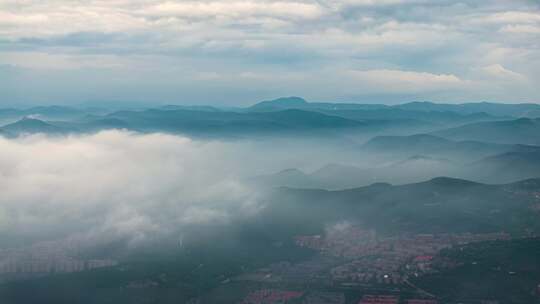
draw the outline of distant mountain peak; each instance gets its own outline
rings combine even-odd
[[[374,183],[368,186],[368,187],[375,188],[385,188],[392,187],[392,184],[385,182],[377,182],[375,183]]]
[[[10,134],[16,134],[14,135],[25,133],[53,133],[62,132],[61,128],[38,119],[26,116],[15,122],[3,126],[2,129],[6,132]]]
[[[435,160],[434,158],[429,156],[418,154],[412,156],[408,158],[406,159],[408,160]]]
[[[334,174],[339,173],[337,174],[349,173],[354,172],[355,173],[361,170],[357,167],[354,166],[337,163],[329,163],[313,172],[312,175],[317,175]]]
[[[540,188],[540,178],[532,178],[524,180],[523,180],[509,184],[509,186],[517,188],[525,189],[529,189],[534,190],[538,189],[539,186]]]
[[[343,164],[337,163],[329,163],[320,168],[321,170],[336,169],[346,168],[350,168],[351,167]]]
[[[300,170],[296,168],[289,168],[282,170],[277,173],[278,175],[289,174],[293,174],[304,175],[305,173]]]
[[[272,100],[266,101],[261,102],[264,103],[269,103],[277,105],[289,106],[294,105],[304,105],[308,103],[306,100],[300,97],[295,96],[291,96],[289,97],[283,97]]]
[[[289,97],[283,97],[276,99],[264,101],[258,103],[250,107],[250,109],[261,110],[271,110],[291,108],[299,108],[304,107],[309,103],[301,97],[291,96]]]
[[[33,115],[29,116],[26,116],[15,122],[9,125],[28,125],[43,126],[48,125],[47,123],[42,120],[39,119],[34,117]]]
[[[436,177],[426,182],[427,183],[435,185],[448,186],[465,186],[482,185],[479,183],[463,179],[448,177]]]
[[[364,147],[368,148],[381,148],[394,149],[399,148],[410,147],[420,145],[439,145],[448,144],[452,142],[441,137],[436,136],[428,134],[413,134],[415,135],[401,136],[377,136],[371,139],[366,143],[365,142]]]

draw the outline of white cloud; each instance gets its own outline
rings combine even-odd
[[[540,13],[536,12],[516,11],[508,11],[496,13],[479,18],[479,21],[485,22],[496,23],[509,23],[513,24],[530,23],[540,22]]]
[[[93,55],[89,54],[85,55],[63,54],[54,54],[43,52],[4,52],[0,58],[0,64],[9,64],[17,67],[54,70],[63,70],[87,68],[99,69],[102,68],[116,68],[128,66],[133,62],[123,56],[107,55]]]
[[[218,18],[222,17],[235,18],[243,18],[255,16],[269,16],[277,18],[315,18],[321,16],[323,12],[319,5],[299,2],[292,2],[288,1],[278,2],[250,1],[236,1],[232,2],[226,1],[215,1],[211,2],[197,1],[185,1],[183,2],[164,2],[144,9],[141,13],[154,16],[172,16],[188,18],[206,18],[211,17]]]
[[[49,100],[130,99],[136,98],[157,100],[161,93],[164,99],[187,100],[191,103],[220,101],[225,103],[225,94],[216,91],[210,98],[211,89],[191,86],[191,80],[210,84],[225,85],[232,91],[246,93],[244,81],[250,79],[251,96],[241,97],[243,103],[271,95],[275,96],[292,90],[301,96],[313,93],[309,88],[297,92],[298,81],[277,83],[269,88],[268,81],[277,82],[291,75],[312,79],[316,85],[324,79],[341,77],[322,72],[348,69],[361,70],[440,71],[451,70],[454,77],[472,79],[484,77],[485,71],[470,68],[498,64],[515,67],[533,83],[540,81],[536,72],[540,58],[535,36],[539,34],[540,16],[537,6],[521,1],[504,1],[492,0],[480,2],[463,1],[458,4],[451,1],[397,0],[340,0],[336,1],[280,0],[203,0],[199,1],[129,0],[50,1],[28,0],[23,1],[5,0],[0,3],[0,62],[9,66],[40,69],[35,77],[41,90],[28,90],[10,85],[11,98],[26,102]],[[42,76],[48,73],[58,75],[58,69],[72,71],[76,69],[89,71],[84,77],[68,77],[68,82],[76,82],[73,90],[65,89],[46,96],[46,81],[59,78]],[[417,85],[418,90],[453,85],[451,80],[431,77],[427,85]],[[87,83],[100,83],[104,78],[108,88],[92,89],[92,97],[87,96]],[[314,98],[340,98],[341,91],[327,92]],[[148,94],[133,93],[145,87]],[[379,93],[384,94],[388,89],[379,87]],[[133,78],[141,82],[128,85]],[[514,94],[508,90],[503,99]],[[346,90],[355,91],[352,83]],[[160,82],[155,75],[164,75]],[[194,95],[203,96],[195,101]],[[501,50],[518,50],[509,53]],[[241,93],[231,98],[237,100]]]
[[[140,30],[148,27],[152,24],[143,18],[137,16],[130,11],[120,6],[114,6],[114,2],[107,4],[97,1],[86,3],[75,3],[59,1],[51,4],[36,2],[32,2],[4,10],[0,7],[0,20],[0,33],[6,38],[16,39],[21,38],[48,37],[80,32],[99,32],[110,33]]]
[[[540,26],[524,25],[508,25],[503,27],[500,31],[506,33],[527,34],[540,34]]]
[[[107,131],[93,135],[74,137],[51,138],[39,135],[15,139],[0,138],[0,194],[0,234],[8,234],[26,237],[43,232],[60,230],[69,235],[78,234],[90,239],[99,240],[125,239],[132,245],[145,241],[150,237],[178,231],[187,225],[206,223],[226,222],[238,217],[249,216],[259,208],[255,193],[238,180],[233,164],[239,164],[240,160],[236,158],[237,146],[216,142],[196,142],[186,138],[163,134],[140,135],[119,131]],[[61,236],[57,233],[49,236],[53,239]]]
[[[348,73],[353,80],[358,82],[360,86],[369,88],[374,86],[381,90],[386,90],[404,93],[411,92],[415,92],[445,90],[453,89],[465,86],[467,82],[452,74],[436,74],[424,72],[393,70],[387,70],[383,69],[379,70],[349,71]]]
[[[385,6],[403,4],[416,4],[425,2],[427,1],[419,0],[339,0],[337,1],[331,1],[338,3],[342,5],[353,6]]]
[[[504,80],[517,81],[522,82],[527,80],[527,78],[523,75],[505,68],[502,65],[498,64],[491,64],[493,65],[486,66],[481,69],[481,70],[489,76],[495,78]]]
[[[21,240],[36,238],[41,241],[75,238],[86,242],[88,246],[114,241],[125,241],[132,246],[141,245],[154,238],[175,236],[199,225],[229,224],[254,216],[264,205],[260,198],[261,192],[245,180],[251,177],[292,167],[312,168],[328,161],[329,155],[344,154],[342,148],[316,143],[317,149],[306,147],[314,144],[308,140],[299,141],[276,138],[268,141],[249,141],[193,140],[186,137],[156,133],[142,134],[118,130],[110,130],[91,135],[56,137],[37,135],[8,139],[0,136],[0,239],[9,236]],[[0,250],[6,245],[0,243]]]
[[[4,12],[0,11],[0,26],[11,26],[30,25],[41,24],[46,23],[48,19],[47,15],[41,14],[19,14],[8,12]]]
[[[168,30],[183,30],[193,28],[193,23],[201,23],[205,26],[222,26],[229,23],[242,23],[249,19],[251,23],[262,24],[268,27],[284,26],[286,20],[300,20],[318,18],[325,13],[323,8],[313,3],[286,1],[200,1],[103,1],[94,0],[83,2],[59,1],[49,2],[29,1],[21,5],[0,4],[0,32],[4,37],[14,39],[28,37],[46,37],[81,32],[100,32],[107,33],[162,32]]]

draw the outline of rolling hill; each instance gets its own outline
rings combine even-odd
[[[18,136],[24,134],[44,133],[49,134],[62,134],[67,132],[68,130],[38,119],[28,118],[24,118],[13,123],[2,126],[0,129],[3,133],[9,136]]]
[[[416,155],[422,155],[437,158],[443,158],[467,163],[484,157],[520,149],[519,145],[486,143],[481,141],[464,140],[462,141],[456,141],[428,134],[418,134],[409,136],[379,136],[372,139],[360,147],[361,151],[382,156],[398,159],[412,157]]]
[[[395,186],[380,183],[354,189],[334,191],[282,188],[274,190],[261,222],[267,218],[275,221],[274,225],[293,230],[297,233],[317,233],[326,224],[347,220],[365,225],[390,234],[403,233],[493,232],[504,231],[520,234],[530,230],[540,231],[539,214],[532,208],[540,203],[536,194],[540,189],[540,178],[511,184],[497,185],[489,185],[458,179],[439,177],[424,182]]]
[[[484,113],[495,116],[529,117],[530,118],[540,117],[540,105],[532,103],[516,104],[495,103],[483,102],[477,102],[458,104],[450,104],[426,102],[412,102],[394,106],[394,107],[406,110],[410,110],[430,112],[435,111],[448,111],[463,114]]]
[[[525,118],[520,119],[504,121],[480,122],[439,131],[432,133],[435,135],[454,140],[467,140],[509,144],[529,144],[536,145],[540,144],[540,118],[533,119]]]
[[[285,97],[276,99],[264,101],[257,103],[252,106],[247,108],[248,111],[272,111],[295,108],[298,109],[327,110],[336,111],[350,110],[354,111],[361,110],[392,110],[396,113],[403,112],[421,113],[450,113],[454,115],[458,115],[465,116],[474,114],[482,116],[509,117],[523,118],[521,117],[535,118],[540,117],[540,105],[532,103],[513,104],[480,102],[474,102],[458,104],[450,104],[427,102],[412,102],[394,105],[374,104],[348,103],[312,102],[308,102],[304,99],[300,97]]]
[[[416,285],[437,295],[443,303],[487,303],[494,302],[518,304],[523,303],[537,303],[539,293],[538,288],[538,281],[540,281],[540,264],[538,260],[540,253],[540,238],[524,238],[515,240],[501,241],[481,242],[444,250],[434,261],[437,273],[424,276],[413,281]],[[455,267],[446,267],[450,263],[456,265]]]
[[[484,158],[467,166],[468,171],[467,175],[476,180],[502,183],[506,183],[529,178],[540,178],[540,150],[525,150],[520,151],[514,151],[500,154]]]

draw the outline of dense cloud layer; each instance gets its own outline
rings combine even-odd
[[[141,0],[129,1],[30,1],[2,1],[0,7],[0,87],[4,93],[3,103],[32,102],[82,102],[96,100],[126,100],[195,103],[221,102],[230,104],[247,103],[281,95],[302,95],[314,100],[357,99],[364,101],[408,101],[412,99],[518,101],[534,101],[540,97],[535,89],[539,83],[540,55],[537,42],[540,31],[540,9],[537,1],[478,1],[356,0],[322,1],[285,0],[243,1],[229,0],[183,1]]]
[[[8,139],[0,136],[0,242],[2,247],[48,240],[74,239],[88,245],[105,244],[118,241],[131,247],[138,247],[160,238],[171,239],[195,228],[216,225],[226,225],[250,218],[265,207],[261,189],[254,182],[254,177],[290,168],[299,168],[310,171],[336,159],[344,162],[356,158],[356,153],[318,140],[280,139],[253,141],[196,140],[181,136],[156,133],[142,134],[116,130],[110,130],[91,135],[49,137],[44,135],[34,135]]]
[[[248,216],[256,212],[259,207],[254,192],[238,181],[234,167],[239,162],[233,145],[215,142],[199,143],[186,138],[160,134],[139,135],[118,131],[109,131],[82,137],[54,138],[35,136],[11,140],[0,138],[0,218],[0,237],[18,237],[22,239],[31,237],[56,238],[75,235],[96,241],[122,239],[134,246],[154,236],[163,236],[189,225],[216,223],[226,223],[236,217]]]

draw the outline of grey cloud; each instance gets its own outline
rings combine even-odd
[[[162,236],[182,230],[184,226],[228,221],[255,213],[259,207],[255,192],[242,183],[234,167],[240,160],[235,157],[237,146],[216,142],[195,142],[187,138],[158,134],[140,135],[117,131],[108,131],[89,136],[57,138],[50,138],[38,135],[14,140],[0,138],[2,153],[0,157],[0,237],[16,236],[23,240],[39,235],[43,238],[54,239],[71,236],[97,241],[122,239],[134,246],[156,236]]]
[[[133,249],[157,239],[174,239],[180,234],[198,227],[210,225],[226,225],[252,217],[265,207],[260,190],[247,181],[251,177],[293,167],[313,169],[328,161],[329,155],[342,154],[341,160],[352,158],[356,153],[345,154],[340,147],[318,144],[317,149],[305,148],[316,144],[307,140],[275,140],[263,142],[253,141],[201,141],[179,136],[162,134],[141,134],[118,130],[110,130],[91,135],[59,137],[36,135],[11,139],[0,137],[0,238],[0,248],[12,245],[7,240],[17,240],[20,244],[36,241],[76,240],[88,247],[120,242]]]
[[[81,70],[83,81],[65,89],[64,95],[58,87],[56,94],[38,98],[32,95],[45,96],[46,92],[24,93],[19,98],[32,100],[56,98],[60,100],[104,98],[129,99],[142,94],[131,92],[145,86],[144,98],[159,101],[176,96],[185,102],[198,103],[209,100],[221,102],[222,92],[203,98],[195,90],[210,91],[214,88],[237,92],[230,98],[246,100],[297,92],[308,97],[339,99],[344,91],[352,91],[361,85],[314,88],[326,79],[333,83],[339,77],[327,73],[335,70],[338,74],[348,70],[396,70],[435,74],[452,74],[462,79],[477,80],[484,76],[477,71],[486,66],[500,65],[525,76],[531,85],[524,97],[531,101],[539,97],[532,89],[538,82],[538,52],[539,5],[533,1],[422,1],[387,1],[353,0],[331,1],[233,1],[224,0],[204,1],[100,1],[78,2],[69,7],[61,0],[53,2],[28,1],[22,6],[10,0],[1,5],[0,32],[4,38],[0,45],[0,64],[17,65],[32,69],[43,69],[55,79],[55,67]],[[471,91],[456,91],[452,100],[462,100],[483,95],[487,98],[507,99],[513,95],[511,82],[507,90],[481,85]],[[242,81],[222,82],[218,76],[196,85],[198,74],[213,75],[234,75],[228,79],[242,78],[237,75],[260,75],[275,76],[276,85],[254,81],[248,89]],[[527,57],[500,57],[495,59],[487,53],[510,48],[519,49],[528,53]],[[293,86],[278,80],[291,74],[317,80],[310,84]],[[85,84],[101,83],[101,79],[110,79],[109,84],[89,95]],[[423,99],[438,97],[432,91],[418,94]],[[165,76],[156,83],[154,70]],[[15,58],[9,54],[15,52],[26,59]],[[131,86],[115,79],[133,81]],[[39,53],[39,60],[30,60]],[[386,92],[382,90],[377,94],[383,96]],[[409,92],[401,92],[404,99]],[[445,91],[456,89],[448,86]],[[134,81],[133,75],[141,76]],[[437,98],[447,98],[446,94]]]

